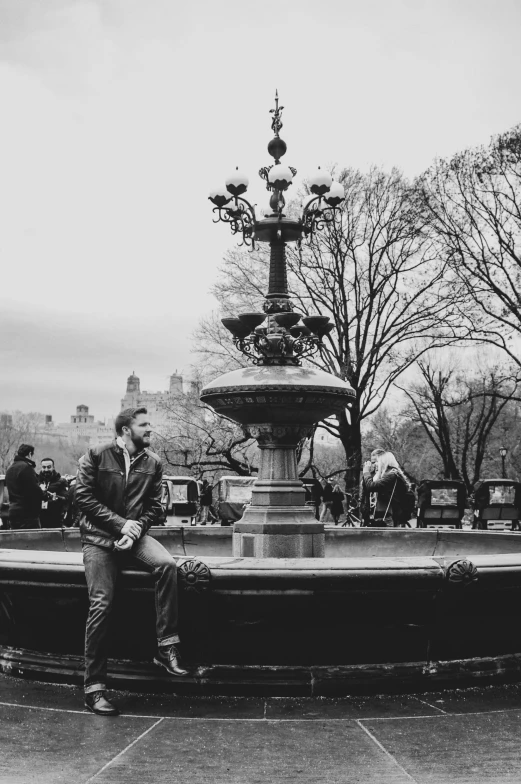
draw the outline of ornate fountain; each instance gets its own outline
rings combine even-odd
[[[352,388],[343,380],[315,368],[302,365],[302,360],[319,350],[323,340],[334,328],[328,316],[316,315],[304,316],[294,311],[287,284],[286,243],[300,243],[334,218],[334,213],[344,199],[344,188],[320,168],[309,184],[311,195],[297,221],[286,216],[284,195],[297,171],[280,163],[280,158],[286,153],[287,145],[280,137],[282,111],[276,94],[272,125],[275,135],[268,145],[268,151],[275,161],[273,165],[261,169],[259,173],[271,194],[268,215],[257,221],[254,208],[243,196],[248,186],[248,178],[237,170],[226,181],[226,187],[214,190],[209,197],[215,206],[216,220],[229,223],[233,233],[241,233],[243,243],[254,247],[256,242],[268,243],[270,247],[269,286],[261,312],[243,313],[234,318],[223,318],[222,323],[232,333],[235,345],[254,364],[219,376],[202,390],[201,399],[215,410],[240,424],[248,434],[257,440],[261,454],[259,475],[252,492],[252,502],[234,528],[233,555],[251,557],[324,557],[324,526],[316,520],[313,508],[304,504],[305,493],[297,472],[296,449],[299,441],[309,434],[314,424],[345,409],[354,395]]]
[[[232,534],[228,527],[157,527],[150,531],[176,559],[179,572],[181,637],[191,674],[183,679],[164,676],[150,663],[155,653],[154,594],[151,575],[134,567],[122,571],[110,662],[109,686],[196,695],[335,696],[376,691],[421,690],[493,680],[521,680],[521,632],[517,609],[521,600],[521,536],[517,533],[458,530],[339,528],[324,529],[304,502],[304,492],[297,473],[295,446],[314,424],[348,405],[353,392],[344,381],[301,363],[320,346],[332,327],[325,315],[303,316],[294,312],[287,286],[285,251],[287,242],[301,242],[333,216],[343,197],[342,188],[321,171],[310,181],[311,197],[297,221],[284,215],[284,194],[296,171],[279,163],[287,148],[279,135],[281,110],[276,99],[272,125],[275,135],[267,148],[276,162],[260,172],[271,194],[269,215],[260,220],[244,197],[248,179],[236,172],[212,197],[218,220],[225,220],[247,245],[265,241],[271,248],[269,286],[262,311],[223,320],[238,347],[253,364],[219,377],[203,389],[202,399],[240,424],[258,440],[262,461],[251,504]],[[37,680],[81,683],[87,595],[78,529],[0,531],[0,672]]]

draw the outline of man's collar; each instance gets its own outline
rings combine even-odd
[[[116,444],[124,451],[128,451],[126,446],[125,442],[121,436],[117,436],[116,439]]]
[[[146,451],[146,449],[144,449],[137,451],[131,456],[128,451],[127,446],[124,440],[121,436],[116,436],[116,445],[125,452],[127,452],[131,458],[133,460],[140,455]]]
[[[14,459],[14,461],[23,461],[30,465],[30,466],[34,468],[36,467],[36,463],[26,456],[16,455]]]

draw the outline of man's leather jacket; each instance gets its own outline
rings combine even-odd
[[[162,468],[160,458],[148,449],[137,455],[130,467],[127,479],[125,475],[125,463],[122,449],[114,442],[91,449],[80,459],[75,492],[75,501],[81,514],[80,529],[82,542],[90,543],[109,548],[122,536],[121,531],[127,520],[138,521],[142,526],[141,537],[147,532],[151,525],[157,524],[162,514],[161,498],[162,482]]]

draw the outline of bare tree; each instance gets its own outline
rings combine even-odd
[[[476,336],[480,339],[501,347],[517,365],[521,366],[519,355],[511,336],[521,337],[521,301],[520,297],[521,275],[521,124],[510,131],[493,138],[489,146],[463,152],[448,160],[440,160],[420,179],[419,184],[442,250],[452,269],[464,285],[468,296],[474,304],[474,309],[461,308],[461,320],[472,321]]]
[[[5,473],[7,467],[11,464],[18,447],[23,443],[30,443],[34,445],[39,428],[41,418],[39,414],[16,411],[0,415],[0,473]]]
[[[446,363],[441,367],[429,358],[417,362],[422,381],[403,390],[411,403],[408,412],[409,418],[423,427],[425,434],[438,454],[442,464],[444,478],[464,480],[469,491],[479,479],[492,442],[501,420],[508,412],[508,407],[517,392],[509,371],[496,366],[484,371],[471,374],[458,372],[457,365]]]
[[[367,447],[367,457],[374,448],[382,448],[393,453],[397,459],[401,467],[410,480],[417,483],[423,478],[428,477],[435,478],[443,473],[443,467],[437,451],[431,441],[426,435],[423,426],[408,416],[406,412],[400,410],[393,412],[387,407],[381,407],[371,418],[367,429],[364,435],[364,443]]]
[[[230,472],[240,475],[247,476],[257,472],[255,452],[253,439],[243,433],[242,429],[229,419],[218,415],[199,400],[196,384],[189,393],[176,395],[168,404],[170,425],[154,436],[153,448],[160,454],[166,464],[182,475],[191,475],[198,479],[210,475],[214,476],[218,472]]]

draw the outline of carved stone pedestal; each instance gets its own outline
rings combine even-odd
[[[253,488],[251,505],[246,508],[242,519],[235,524],[233,538],[233,554],[237,557],[277,557],[284,558],[307,557],[324,557],[325,539],[323,524],[315,520],[314,507],[305,505],[305,491],[297,473],[296,446],[309,430],[309,426],[290,424],[256,424],[247,426],[248,433],[257,439],[261,453],[259,476]]]

